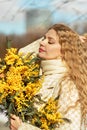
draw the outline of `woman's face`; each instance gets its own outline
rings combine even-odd
[[[54,29],[52,29],[48,31],[45,35],[43,39],[40,43],[39,52],[38,56],[43,59],[47,59],[48,60],[52,59],[56,59],[61,56],[61,45],[59,43],[59,39],[58,35]]]

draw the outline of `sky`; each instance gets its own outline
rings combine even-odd
[[[18,0],[4,0],[0,1],[0,33],[10,34],[11,33],[15,33],[20,34],[24,32],[25,30],[25,23],[24,18],[25,20],[24,13],[25,12],[20,13],[22,12],[18,11],[20,6],[18,2]]]
[[[48,16],[46,20],[50,17],[52,18],[52,22],[54,23],[63,21],[69,24],[73,24],[72,23],[77,21],[86,20],[87,22],[87,0],[0,0],[0,33],[10,34],[13,33],[18,34],[22,34],[26,32],[26,26],[25,22],[26,22],[25,16],[25,12],[28,10],[35,9],[48,9],[50,11],[50,15]],[[43,22],[45,22],[44,20]]]

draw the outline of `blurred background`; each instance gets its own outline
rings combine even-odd
[[[63,23],[68,25],[73,29],[79,33],[80,35],[84,35],[82,34],[87,33],[87,0],[0,0],[0,57],[3,58],[6,52],[6,48],[13,47],[15,47],[19,49],[25,46],[39,38],[43,36],[43,35],[47,30],[50,26],[56,23]]]

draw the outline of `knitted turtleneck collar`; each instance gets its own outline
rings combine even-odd
[[[63,74],[68,72],[68,68],[66,64],[65,65],[65,61],[64,63],[61,59],[58,59],[54,60],[42,60],[41,63],[42,73],[45,75],[58,74]]]

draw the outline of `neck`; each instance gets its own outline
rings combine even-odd
[[[60,59],[55,59],[57,60],[42,60],[41,63],[42,72],[44,75],[55,74],[60,74],[67,73],[68,72],[68,68],[65,62]]]

